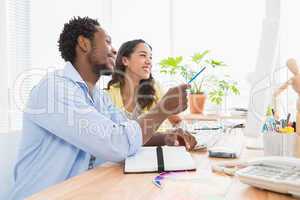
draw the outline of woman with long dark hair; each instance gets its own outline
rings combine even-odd
[[[108,84],[108,92],[116,106],[124,110],[130,117],[134,118],[141,114],[141,113],[146,112],[149,110],[158,102],[162,95],[161,89],[160,88],[153,78],[151,73],[152,63],[152,47],[147,43],[144,40],[138,39],[125,42],[119,49],[116,60],[115,70],[112,76],[112,80]],[[181,121],[180,117],[175,116],[171,116],[170,120],[173,125]]]

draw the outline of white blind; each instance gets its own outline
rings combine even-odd
[[[30,50],[30,0],[7,0],[7,9],[8,11],[7,16],[7,20],[8,46],[7,44],[8,52],[8,80],[9,98],[9,123],[8,127],[10,130],[17,129],[21,129],[22,125],[22,111],[19,103],[18,107],[16,102],[25,102],[29,92],[32,86],[31,79],[24,79],[23,83],[17,89],[16,85],[16,81],[26,70],[30,68],[31,57]]]
[[[0,57],[1,63],[0,84],[0,132],[4,132],[7,131],[8,127],[8,99],[9,101],[8,92],[8,86],[7,69],[8,71],[7,62],[7,54],[8,56],[7,49],[7,6],[6,1],[0,1]]]

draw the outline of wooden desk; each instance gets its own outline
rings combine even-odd
[[[251,187],[242,183],[236,178],[225,175],[212,173],[211,170],[211,165],[216,162],[224,161],[224,159],[212,159],[207,157],[207,152],[194,152],[192,153],[197,165],[197,172],[189,172],[192,177],[196,178],[192,180],[171,180],[165,179],[163,182],[163,189],[157,187],[152,183],[152,179],[157,175],[156,173],[146,174],[123,174],[122,165],[101,166],[70,179],[64,182],[51,187],[39,193],[32,196],[27,200],[43,200],[47,199],[80,200],[118,199],[126,200],[138,199],[173,200],[179,199],[194,200],[192,199],[203,200],[290,200],[295,199],[288,195],[283,195]],[[258,150],[250,150],[243,148],[241,159],[243,160],[263,155],[263,152]],[[244,140],[243,135],[235,139]]]

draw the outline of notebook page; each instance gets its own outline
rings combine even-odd
[[[124,171],[128,173],[135,172],[154,172],[158,170],[157,158],[156,147],[142,147],[140,151],[135,154],[134,156],[128,157],[125,161],[125,167]]]
[[[183,146],[176,147],[168,146],[164,146],[163,148],[164,168],[167,171],[173,171],[188,170],[192,170],[196,169],[195,163],[190,153],[186,151],[185,147]]]

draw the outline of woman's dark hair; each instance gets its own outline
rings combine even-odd
[[[92,40],[94,36],[94,33],[98,31],[97,30],[96,26],[100,26],[98,21],[97,20],[86,17],[80,18],[82,17],[73,17],[69,22],[64,24],[63,30],[61,34],[60,35],[58,42],[59,50],[63,59],[66,61],[70,61],[73,65],[76,57],[75,48],[77,44],[77,40],[80,35],[81,35]]]
[[[114,84],[119,83],[121,88],[124,84],[125,79],[124,75],[125,73],[126,67],[123,63],[123,57],[125,57],[129,58],[134,51],[137,45],[141,43],[143,43],[147,45],[152,51],[152,47],[143,40],[141,39],[136,39],[138,40],[134,40],[128,41],[122,44],[118,51],[115,68],[114,72],[112,76],[112,80],[109,81],[108,85],[108,89]],[[137,92],[137,102],[142,109],[147,108],[149,109],[155,100],[155,96],[156,92],[154,86],[154,80],[151,73],[149,79],[145,79],[140,81],[139,86]]]

